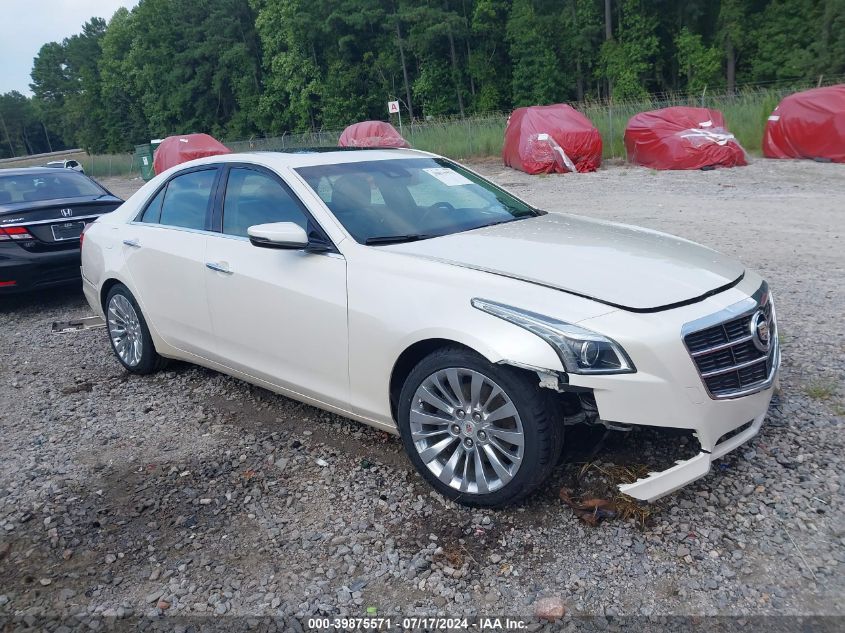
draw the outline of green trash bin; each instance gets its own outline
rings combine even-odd
[[[161,139],[155,139],[147,144],[137,145],[135,148],[135,162],[139,165],[142,177],[145,181],[149,181],[156,175],[153,168],[154,152],[161,143]]]

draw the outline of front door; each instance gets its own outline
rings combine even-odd
[[[216,340],[216,360],[233,368],[284,388],[342,408],[348,405],[346,261],[338,252],[312,253],[295,250],[278,250],[253,246],[248,239],[248,226],[274,222],[296,222],[308,231],[317,228],[302,204],[276,174],[259,167],[233,166],[227,170],[225,193],[221,198],[222,208],[221,232],[208,237],[206,249],[206,284],[209,308]]]

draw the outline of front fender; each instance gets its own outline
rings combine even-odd
[[[519,327],[476,310],[479,317],[473,328],[459,329],[447,325],[422,328],[409,333],[383,349],[377,351],[378,343],[368,345],[369,353],[358,352],[350,356],[350,366],[359,365],[359,371],[351,371],[352,397],[354,406],[367,416],[386,423],[394,423],[390,401],[390,385],[394,370],[402,355],[417,344],[432,341],[454,343],[473,350],[492,363],[503,363],[553,372],[563,370],[558,356],[547,343],[535,335]],[[350,351],[359,349],[350,339]]]
[[[564,370],[556,353],[548,343],[525,329],[475,308],[470,304],[473,298],[478,297],[553,315],[574,322],[607,312],[607,307],[588,300],[526,282],[442,263],[378,251],[367,247],[354,248],[350,245],[347,254],[350,402],[352,410],[361,415],[388,424],[393,424],[390,400],[390,385],[393,369],[403,352],[418,342],[433,339],[453,341],[476,351],[492,363],[506,362],[515,365],[557,371]]]
[[[397,359],[406,350],[418,343],[434,339],[452,341],[475,351],[492,363],[506,363],[539,368],[551,371],[564,371],[560,359],[551,347],[539,337],[522,328],[491,316],[482,314],[490,318],[478,320],[477,327],[470,332],[449,327],[431,327],[416,331],[401,340],[392,352]]]

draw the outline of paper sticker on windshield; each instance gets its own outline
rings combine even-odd
[[[473,184],[472,181],[459,173],[448,168],[425,168],[422,170],[432,176],[447,186],[455,186]]]

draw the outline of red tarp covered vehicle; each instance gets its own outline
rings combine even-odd
[[[586,117],[567,104],[517,108],[510,116],[506,127],[502,154],[505,165],[532,174],[545,173],[586,172],[595,171],[601,164],[602,144],[600,133]]]
[[[338,147],[374,147],[397,148],[410,148],[410,145],[390,123],[379,121],[365,121],[350,125],[342,133],[338,143]]]
[[[628,160],[633,163],[656,169],[671,169],[676,170],[742,166],[747,165],[746,152],[726,127],[721,111],[703,108],[677,106],[636,114],[629,120],[624,135],[624,139]]]
[[[806,158],[841,163],[845,163],[845,84],[799,92],[785,97],[774,110],[766,125],[762,147],[764,156],[771,158]]]
[[[155,173],[159,174],[172,167],[191,160],[203,157],[231,153],[227,147],[212,137],[206,134],[189,134],[185,135],[166,137],[155,151],[153,165]]]

